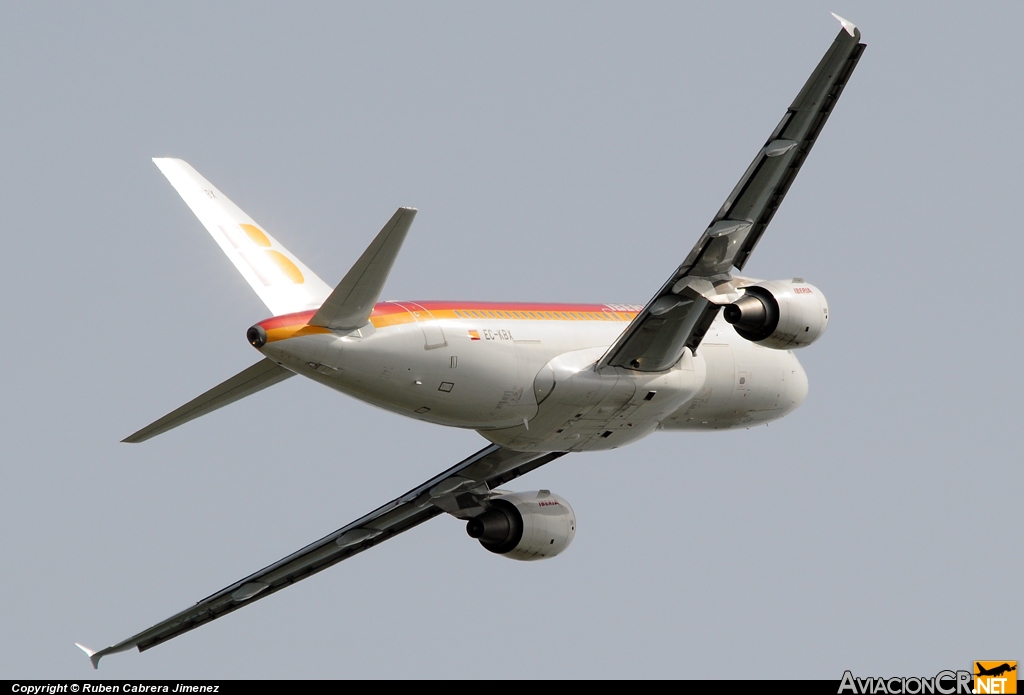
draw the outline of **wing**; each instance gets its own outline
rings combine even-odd
[[[525,453],[490,445],[444,472],[366,515],[292,554],[202,600],[193,606],[119,643],[98,651],[79,645],[89,656],[95,669],[103,656],[135,648],[144,651],[276,592],[445,512],[460,518],[471,518],[483,512],[491,490],[562,456],[565,452],[547,453]]]
[[[837,16],[843,27],[782,119],[688,256],[602,358],[597,366],[611,365],[647,372],[663,371],[676,363],[686,347],[695,351],[722,306],[733,302],[739,297],[730,269],[742,270],[805,160],[864,50],[859,31],[855,26]]]

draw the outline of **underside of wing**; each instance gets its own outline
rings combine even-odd
[[[731,273],[732,269],[742,270],[808,155],[864,50],[859,29],[839,17],[841,30],[781,120],[697,243],[674,273],[611,347],[598,364],[649,372],[663,371],[676,363],[686,348],[695,351],[721,308],[739,298],[738,288]]]
[[[565,454],[562,453],[519,453],[493,444],[372,512],[292,554],[202,600],[193,606],[119,643],[98,651],[79,645],[89,656],[95,668],[103,656],[135,648],[144,651],[267,596],[355,555],[444,512],[460,518],[473,518],[485,511],[492,490]]]

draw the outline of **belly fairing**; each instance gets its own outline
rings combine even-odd
[[[539,405],[537,415],[526,423],[505,429],[480,431],[490,441],[518,450],[529,451],[589,451],[615,448],[646,436],[656,429],[660,419],[668,415],[693,396],[698,386],[691,357],[686,354],[676,366],[666,372],[651,374],[616,368],[594,369],[595,362],[603,355],[605,347],[574,351],[557,356],[538,372],[533,386]]]

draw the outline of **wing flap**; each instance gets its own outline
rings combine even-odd
[[[269,359],[264,359],[218,385],[121,441],[127,443],[138,443],[149,439],[250,395],[293,376],[293,372],[286,369]]]
[[[492,444],[385,505],[292,554],[198,602],[193,606],[119,643],[98,651],[86,650],[95,668],[103,656],[135,648],[144,651],[274,593],[374,546],[446,511],[463,518],[473,515],[481,510],[489,491],[562,456],[565,452],[547,453],[531,453],[517,452]],[[452,480],[458,484],[453,487],[441,485]]]

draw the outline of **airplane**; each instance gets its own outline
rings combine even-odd
[[[436,424],[477,430],[488,442],[487,446],[392,501],[136,635],[98,651],[79,644],[96,669],[102,656],[135,648],[144,651],[270,595],[445,512],[467,522],[467,533],[490,552],[523,562],[554,557],[571,545],[577,527],[568,501],[548,490],[512,492],[501,486],[567,454],[618,448],[656,432],[745,428],[783,417],[803,403],[809,389],[806,375],[792,350],[813,344],[829,325],[828,303],[819,289],[800,278],[764,281],[739,275],[793,182],[865,49],[858,27],[834,14],[841,25],[838,35],[696,244],[646,305],[408,301],[380,301],[381,292],[416,213],[415,208],[399,208],[336,287],[329,286],[191,166],[178,158],[154,158],[157,166],[273,315],[247,329],[246,339],[261,355],[260,361],[123,440],[139,443],[298,374],[394,413]]]
[[[998,677],[1008,672],[1016,670],[1016,665],[1011,666],[1009,663],[1004,663],[990,669],[987,669],[981,666],[979,662],[976,662],[977,673],[974,674],[977,676],[987,676]]]

